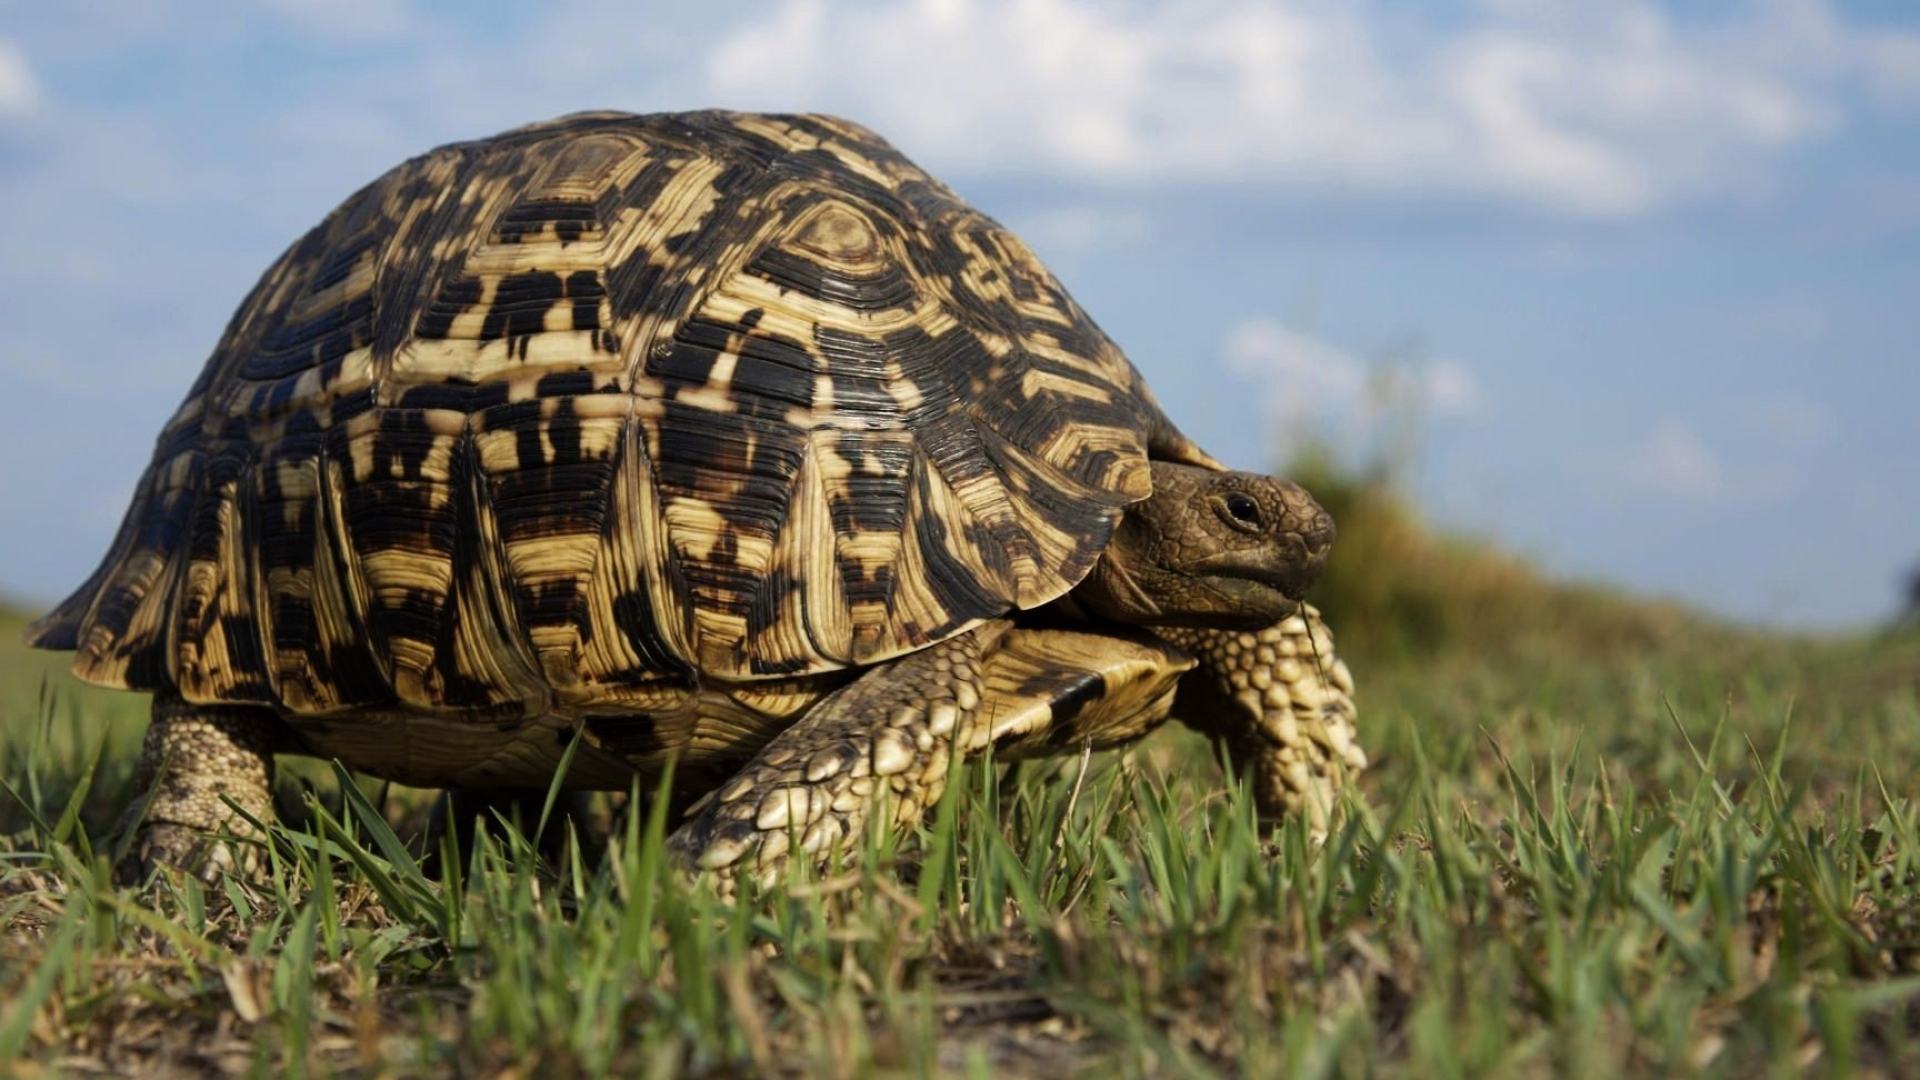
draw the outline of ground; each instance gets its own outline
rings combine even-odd
[[[1920,817],[1912,799],[1920,758],[1920,634],[1813,640],[1730,629],[1675,610],[1536,582],[1521,567],[1361,526],[1335,560],[1412,568],[1388,594],[1363,570],[1333,577],[1325,606],[1355,670],[1372,769],[1324,847],[1297,825],[1266,834],[1197,738],[1172,730],[1129,752],[1022,769],[973,767],[912,842],[867,845],[858,869],[728,905],[677,882],[662,861],[660,819],[604,799],[605,857],[544,858],[515,835],[481,841],[469,872],[437,880],[423,873],[418,842],[430,798],[310,764],[284,771],[270,880],[258,887],[162,879],[144,893],[111,884],[112,820],[125,802],[145,704],[133,696],[83,691],[56,674],[59,657],[0,650],[0,1071],[25,1076],[929,1076],[1408,1077],[1914,1075],[1920,1068]]]

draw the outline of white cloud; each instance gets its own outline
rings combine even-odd
[[[1860,78],[1874,91],[1893,101],[1920,95],[1920,33],[1881,26],[1866,30],[1848,25],[1835,10],[1831,0],[1757,0],[1761,17],[1731,36],[1737,53],[1750,63],[1805,78]]]
[[[1742,427],[1765,438],[1777,446],[1791,450],[1812,450],[1830,445],[1839,433],[1838,420],[1826,405],[1806,398],[1783,394],[1750,397],[1734,404],[1734,415]]]
[[[686,108],[704,105],[836,111],[867,122],[939,173],[955,176],[1044,172],[1078,181],[1129,186],[1190,182],[1254,183],[1414,198],[1488,197],[1587,215],[1628,215],[1693,197],[1764,193],[1774,159],[1841,124],[1840,91],[1859,83],[1893,98],[1920,100],[1920,34],[1856,29],[1819,0],[1759,0],[1716,22],[1670,16],[1655,0],[1618,0],[1605,4],[1487,0],[1444,23],[1421,23],[1396,5],[1295,0],[893,0],[765,0],[733,7],[642,10],[620,0],[558,0],[509,40],[476,38],[446,11],[410,9],[399,0],[230,0],[326,38],[406,40],[409,48],[389,62],[369,56],[320,98],[287,102],[302,117],[378,118],[401,138],[356,136],[383,145],[464,137],[578,107]]]
[[[252,0],[262,8],[294,23],[306,30],[334,38],[361,40],[388,38],[403,34],[411,25],[406,12],[404,0]]]
[[[1076,254],[1132,247],[1146,240],[1152,234],[1147,214],[1137,209],[1119,209],[1097,206],[1060,206],[1009,218],[1006,223],[1045,258],[1066,253]]]
[[[1262,386],[1270,411],[1281,421],[1294,421],[1356,408],[1367,382],[1367,365],[1352,354],[1263,316],[1240,323],[1230,334],[1226,346],[1226,360],[1229,370]]]
[[[1626,480],[1641,491],[1704,502],[1753,506],[1777,504],[1805,496],[1815,477],[1831,473],[1830,465],[1818,457],[1833,444],[1839,433],[1839,421],[1824,403],[1789,393],[1763,393],[1731,400],[1706,426],[1671,418],[1649,432],[1626,457]]]
[[[1478,410],[1480,403],[1480,390],[1469,372],[1457,362],[1443,359],[1423,369],[1421,395],[1436,414],[1453,416],[1470,414]]]
[[[1863,61],[1876,90],[1893,100],[1920,98],[1920,34],[1886,32],[1862,42]]]
[[[1711,498],[1725,493],[1725,473],[1719,461],[1695,429],[1689,425],[1670,421],[1657,429],[1648,437],[1632,460],[1633,479],[1640,485],[1657,493],[1696,498]]]
[[[1245,320],[1232,330],[1224,344],[1226,368],[1260,390],[1273,429],[1285,440],[1329,439],[1365,455],[1381,438],[1402,438],[1405,429],[1424,417],[1457,418],[1477,412],[1481,402],[1480,389],[1467,368],[1452,360],[1413,364],[1387,360],[1371,361],[1264,316]]]
[[[1492,4],[1469,26],[1405,34],[1367,7],[1280,0],[1173,0],[1150,6],[1079,0],[916,0],[880,7],[830,0],[780,0],[768,15],[737,26],[705,58],[710,91],[734,105],[822,108],[861,118],[942,167],[1039,168],[1097,181],[1291,179],[1421,193],[1465,192],[1506,196],[1589,214],[1629,214],[1683,196],[1749,185],[1754,162],[1827,130],[1836,120],[1827,87],[1837,77],[1887,78],[1910,67],[1903,37],[1850,31],[1818,0],[1770,0],[1727,26],[1682,26],[1646,0],[1600,6]],[[1794,34],[1813,37],[1818,65],[1792,46]]]
[[[27,115],[37,111],[41,98],[40,86],[24,54],[10,41],[0,38],[0,117]]]

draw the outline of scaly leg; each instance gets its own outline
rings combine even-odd
[[[1277,818],[1305,811],[1315,836],[1325,836],[1335,793],[1366,767],[1368,760],[1356,741],[1356,712],[1352,699],[1353,683],[1346,665],[1333,652],[1331,635],[1312,606],[1302,605],[1301,613],[1259,631],[1176,629],[1161,631],[1165,637],[1195,654],[1200,667],[1183,678],[1173,711],[1181,720],[1223,742],[1235,766],[1249,773],[1261,816]]]
[[[988,733],[980,718],[982,657],[1005,632],[1006,624],[997,622],[879,666],[824,699],[797,723],[774,738],[732,780],[692,808],[691,816],[669,839],[669,849],[686,865],[731,876],[747,873],[766,884],[779,876],[795,841],[807,856],[820,859],[838,842],[857,837],[882,799],[890,802],[895,828],[910,828],[943,791],[953,749],[969,755],[985,748]]]
[[[257,830],[222,801],[227,798],[262,822],[272,820],[273,753],[285,737],[283,721],[270,710],[258,707],[193,705],[176,698],[156,698],[136,777],[137,789],[152,793],[143,819],[134,820],[139,802],[129,807],[118,828],[138,830],[118,873],[123,881],[142,882],[159,863],[194,872],[209,882],[226,873],[252,873],[258,865],[252,844],[229,844],[216,838],[222,832],[241,838],[256,838]]]

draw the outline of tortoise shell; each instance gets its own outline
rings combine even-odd
[[[1101,553],[1124,507],[1149,494],[1148,456],[1219,467],[1171,427],[1126,359],[1021,242],[865,129],[830,117],[703,114],[582,114],[436,150],[400,165],[347,200],[268,269],[241,306],[159,444],[111,550],[93,577],[31,632],[36,645],[76,649],[75,671],[89,682],[316,715],[396,702],[413,709],[517,714],[616,707],[669,684],[766,679],[861,666],[930,645],[1008,611],[1046,604],[1078,583]]]

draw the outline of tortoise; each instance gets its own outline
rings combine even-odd
[[[244,299],[158,445],[110,551],[89,581],[27,632],[32,645],[72,651],[85,682],[154,693],[138,782],[151,790],[132,859],[219,872],[237,865],[230,802],[267,820],[274,753],[313,753],[400,783],[491,791],[545,789],[571,744],[568,789],[621,789],[671,773],[684,811],[669,846],[690,867],[769,878],[800,851],[825,861],[887,801],[895,828],[910,826],[941,792],[952,753],[1016,757],[1119,745],[1176,716],[1218,739],[1247,770],[1262,812],[1325,815],[1331,794],[1366,764],[1353,736],[1352,682],[1316,613],[1302,601],[1335,536],[1330,517],[1291,482],[1228,470],[1174,427],[1131,364],[1022,242],[863,127],[828,116],[580,113],[424,153],[362,188],[285,252]]]

